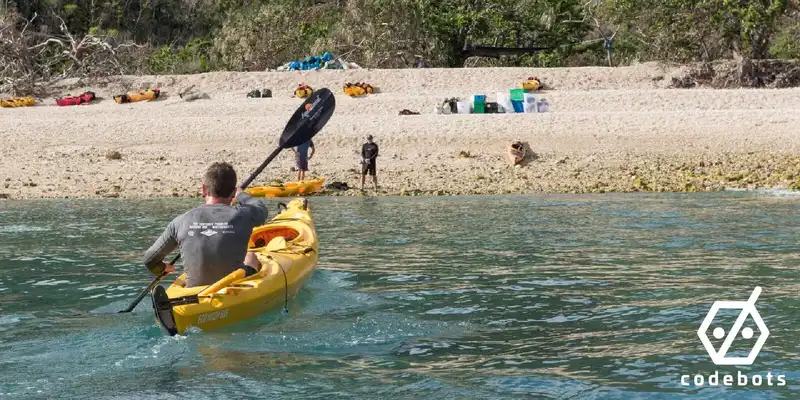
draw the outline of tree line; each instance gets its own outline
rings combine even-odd
[[[421,62],[430,67],[495,66],[544,66],[626,65],[634,62],[665,61],[682,63],[743,57],[753,59],[800,59],[800,0],[336,0],[0,0],[0,83],[9,85],[64,76],[191,73],[219,70],[262,70],[327,51],[368,68],[406,68]],[[545,48],[537,53],[489,58],[468,58],[463,50],[468,45]]]

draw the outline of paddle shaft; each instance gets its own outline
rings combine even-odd
[[[161,274],[153,279],[150,283],[137,297],[127,308],[118,312],[119,313],[124,313],[131,312],[146,295],[157,285],[160,280],[168,274],[166,271]],[[171,261],[170,265],[172,265],[180,259],[180,253]]]
[[[263,163],[244,181],[241,186],[240,186],[242,190],[246,189],[249,185],[264,169],[283,149],[283,148],[279,146],[275,149]]]
[[[155,278],[150,283],[125,310],[119,311],[119,313],[131,312],[146,295],[157,285],[160,280],[169,273],[165,272]],[[249,185],[266,167],[283,149],[278,146],[270,155],[248,178],[244,183],[240,186],[242,190],[246,189]],[[174,265],[181,257],[180,253],[168,264]]]
[[[319,92],[327,91],[328,96],[328,100],[322,100],[328,107],[328,114],[322,117],[321,121],[318,119],[322,112],[320,109],[312,117],[316,123],[311,125],[306,125],[292,126],[292,119],[304,118],[307,114],[302,114],[304,110],[307,112],[319,102],[319,96],[309,107],[308,103],[310,99],[300,106],[290,121],[281,137],[280,144],[268,157],[248,178],[240,187],[242,190],[246,189],[249,185],[284,148],[292,147],[300,143],[304,143],[312,138],[325,124],[333,111],[335,107],[335,101],[331,93],[326,88]],[[118,313],[131,312],[138,304],[158,283],[169,272],[165,272],[158,276],[145,288],[128,308]],[[179,253],[169,264],[173,265],[181,258]],[[320,94],[318,93],[313,96],[317,96]]]
[[[166,271],[155,278],[150,283],[125,310],[119,311],[121,313],[131,312],[146,295],[157,285],[160,280],[168,274]],[[278,146],[270,155],[248,178],[244,183],[240,186],[242,190],[246,189],[249,185],[283,149]],[[174,265],[181,257],[180,253],[168,264]]]

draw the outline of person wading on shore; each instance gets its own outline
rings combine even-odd
[[[229,163],[218,162],[211,165],[204,174],[201,188],[206,203],[173,219],[152,246],[145,252],[144,263],[151,272],[158,276],[165,272],[174,272],[174,266],[163,262],[164,258],[173,250],[178,247],[184,260],[184,268],[186,275],[186,288],[212,284],[240,268],[244,269],[247,275],[255,274],[262,266],[254,253],[247,251],[248,243],[254,227],[264,224],[267,217],[267,209],[263,202],[253,198],[236,186],[237,177],[234,169]],[[231,206],[234,197],[238,205]]]
[[[296,157],[297,180],[302,182],[305,178],[305,172],[308,171],[308,162],[313,156],[315,152],[315,147],[313,141],[309,140],[309,141],[302,144],[298,146],[293,149]],[[309,155],[309,148],[312,151]]]
[[[361,153],[362,159],[361,186],[361,190],[364,190],[364,186],[366,175],[368,174],[372,176],[375,191],[378,190],[376,171],[376,159],[378,155],[378,145],[373,142],[373,136],[369,135],[367,138],[367,142],[363,144]]]

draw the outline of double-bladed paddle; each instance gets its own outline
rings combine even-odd
[[[282,150],[300,145],[312,139],[326,124],[335,110],[335,98],[332,92],[326,87],[313,92],[300,106],[294,113],[288,122],[279,140],[278,146],[262,163],[240,186],[242,190],[246,189],[250,184]],[[169,272],[165,272],[153,279],[150,283],[127,308],[117,313],[124,313],[131,312],[146,295],[151,292],[158,283]],[[181,258],[179,253],[169,264],[173,265]]]

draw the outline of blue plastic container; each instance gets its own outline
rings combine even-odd
[[[523,101],[519,100],[512,100],[512,105],[515,113],[522,113],[524,112],[524,108]]]

